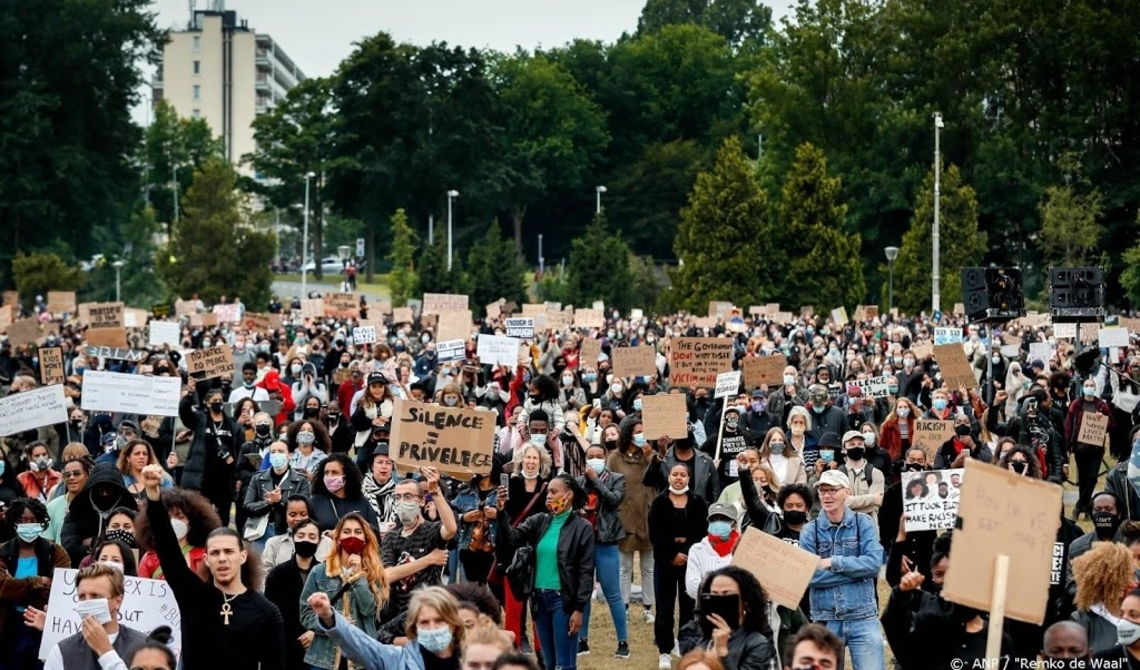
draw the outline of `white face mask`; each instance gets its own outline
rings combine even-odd
[[[865,446],[869,448],[874,446],[875,442],[875,435],[872,433],[863,433],[864,438]]]
[[[670,492],[675,495],[681,495],[687,493],[689,490],[689,486],[686,485],[682,488],[678,489],[671,486],[669,488]]]
[[[178,518],[171,518],[170,523],[177,539],[180,540],[184,539],[187,535],[189,529],[187,523]]]
[[[74,604],[74,609],[81,619],[91,616],[95,618],[100,624],[110,623],[112,619],[109,607],[109,601],[105,598],[97,598],[83,601],[79,601]]]
[[[563,386],[568,387],[572,386],[574,378],[571,376],[563,376],[562,379]]]
[[[896,411],[898,417],[903,418],[907,418],[910,413],[909,407],[905,406],[899,406]]]

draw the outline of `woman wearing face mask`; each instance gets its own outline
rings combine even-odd
[[[1116,629],[1116,644],[1110,650],[1093,655],[1095,659],[1099,661],[1115,662],[1119,668],[1140,668],[1140,589],[1132,589],[1123,600],[1120,610],[1120,618],[1117,623]],[[1107,662],[1103,667],[1110,667]]]
[[[0,642],[4,651],[0,658],[0,668],[15,670],[37,667],[38,653],[42,636],[39,630],[23,625],[23,613],[28,608],[45,609],[55,568],[71,568],[71,561],[64,548],[42,537],[49,523],[46,507],[41,501],[30,498],[20,498],[13,501],[6,511],[6,524],[14,539],[0,546],[0,593],[4,594],[0,604]]]
[[[292,386],[292,393],[296,408],[293,419],[298,420],[303,418],[314,419],[320,418],[320,410],[328,401],[328,391],[326,386],[317,376],[318,372],[312,363],[306,363],[303,367],[301,376]],[[317,409],[315,414],[313,408]]]
[[[1001,458],[1001,466],[1019,475],[1025,476],[1034,479],[1041,479],[1041,469],[1040,464],[1032,450],[1027,447],[1018,445],[1007,451],[1005,456]]]
[[[624,659],[629,657],[627,612],[623,601],[620,583],[620,563],[618,543],[625,536],[618,510],[625,496],[626,482],[624,476],[606,469],[606,449],[600,445],[594,444],[586,449],[586,473],[577,480],[586,494],[586,501],[582,508],[582,513],[595,529],[595,575],[609,608],[617,637],[617,648],[615,658]],[[589,652],[588,642],[591,604],[588,600],[583,617],[583,626],[580,634],[579,653]]]
[[[237,475],[241,485],[239,492],[239,499],[244,501],[251,480],[254,475],[264,469],[266,463],[265,459],[270,444],[274,439],[274,433],[271,416],[264,412],[256,412],[251,416],[250,427],[253,436],[240,447],[237,468]],[[238,508],[236,516],[238,528],[243,528],[247,517],[244,508]]]
[[[627,387],[623,379],[607,375],[610,379],[607,390],[601,398],[601,409],[611,409],[619,420],[625,418],[626,412],[624,408],[624,404]]]
[[[641,594],[643,609],[641,617],[645,623],[654,623],[653,605],[655,601],[654,584],[654,563],[649,531],[648,516],[649,507],[656,494],[656,490],[642,481],[649,464],[657,465],[652,459],[639,417],[628,417],[620,423],[616,449],[609,451],[606,465],[608,471],[623,475],[626,484],[625,495],[617,512],[626,536],[618,542],[620,566],[620,585],[623,599],[628,612],[636,553],[640,574]]]
[[[668,474],[668,488],[656,497],[651,504],[648,518],[650,539],[653,547],[655,588],[659,606],[654,628],[654,636],[659,655],[659,669],[666,670],[671,666],[670,656],[676,635],[673,617],[675,601],[679,606],[680,612],[679,622],[688,622],[693,616],[694,602],[685,591],[685,574],[689,549],[708,533],[708,504],[689,490],[689,469],[682,462],[671,467]]]
[[[974,458],[988,463],[992,458],[992,451],[973,436],[971,422],[968,416],[958,414],[954,419],[954,436],[942,444],[936,455],[934,470],[963,468],[966,458]]]
[[[407,644],[400,646],[383,644],[363,632],[335,610],[325,593],[317,593],[310,597],[307,606],[314,613],[319,631],[326,635],[358,667],[392,670],[460,670],[460,655],[466,639],[467,630],[458,612],[458,602],[445,588],[434,586],[421,588],[413,592],[408,608],[406,623]],[[573,670],[573,665],[565,667]]]
[[[177,488],[163,491],[162,500],[166,507],[180,548],[188,566],[204,579],[209,573],[205,565],[206,553],[205,547],[208,534],[222,526],[215,510],[205,498],[196,492]],[[145,513],[140,512],[135,521],[135,534],[141,555],[139,563],[139,576],[154,579],[165,579],[164,572],[155,549],[154,539]],[[142,511],[147,503],[142,502]]]
[[[1080,442],[1080,429],[1085,416],[1097,414],[1107,417],[1107,432],[1111,433],[1115,428],[1113,412],[1107,402],[1097,396],[1095,379],[1085,379],[1082,384],[1082,396],[1069,404],[1064,421],[1064,443],[1076,462],[1079,494],[1074,510],[1074,519],[1081,513],[1087,511],[1092,494],[1095,488],[1101,462],[1105,452],[1104,444],[1088,444]]]
[[[599,384],[599,377],[595,361],[582,361],[582,368],[581,387],[588,401],[591,402],[596,398],[600,398],[605,392],[605,387]]]
[[[201,491],[213,504],[223,524],[228,524],[233,500],[236,462],[242,442],[238,426],[224,411],[224,396],[220,388],[212,388],[205,393],[203,409],[195,408],[196,392],[196,380],[190,376],[186,394],[179,404],[179,417],[186,428],[194,434],[180,482],[182,487]]]
[[[46,444],[39,441],[34,441],[27,446],[27,460],[28,470],[18,475],[17,480],[21,487],[24,495],[30,498],[34,498],[46,504],[49,492],[62,481],[61,475],[56,471],[52,469],[54,462],[50,455]]]
[[[309,496],[311,492],[309,479],[289,466],[290,456],[286,442],[276,441],[269,446],[269,469],[259,472],[251,479],[244,501],[244,508],[249,520],[244,527],[244,536],[247,541],[253,541],[259,551],[263,549],[267,540],[277,535],[285,533],[288,528],[286,513],[287,502],[292,495]]]
[[[339,613],[371,638],[376,636],[377,628],[377,615],[388,601],[389,585],[380,557],[379,542],[368,521],[358,513],[347,513],[339,522],[332,534],[338,545],[323,562],[312,567],[301,596],[300,618],[302,625],[314,634],[304,660],[314,668],[335,670],[341,667],[342,651],[328,636],[318,622],[316,613],[306,602],[312,594],[319,592],[326,594],[334,600],[333,605]]]
[[[446,385],[440,393],[440,404],[446,407],[453,408],[457,408],[464,407],[462,392],[458,384],[451,383]]]
[[[879,443],[880,449],[885,452],[891,463],[900,462],[913,443],[915,436],[914,422],[919,417],[914,404],[906,397],[898,399],[895,403],[893,410],[889,413],[880,428]]]
[[[289,447],[290,453],[290,466],[313,483],[318,469],[324,460],[328,458],[331,446],[327,433],[320,422],[313,420],[295,421],[287,430],[285,440]]]
[[[1098,542],[1089,550],[1072,561],[1072,570],[1077,589],[1074,603],[1076,610],[1071,618],[1086,629],[1090,652],[1097,654],[1111,650],[1117,641],[1117,627],[1121,619],[1120,593],[1128,591],[1135,581],[1135,568],[1131,550],[1116,542]]]
[[[316,634],[301,623],[301,597],[310,574],[317,561],[315,557],[321,540],[319,529],[313,521],[306,519],[295,524],[289,532],[295,551],[289,560],[274,567],[266,577],[264,594],[281,612],[286,628],[284,636],[286,641],[285,658],[285,670],[307,670],[311,667],[305,661],[305,656]]]
[[[509,479],[509,492],[505,505],[506,512],[515,524],[520,524],[531,516],[541,512],[553,469],[553,464],[549,453],[544,449],[528,444],[515,451],[513,463],[513,473]],[[504,580],[504,592],[505,628],[515,635],[515,639],[521,647],[525,641],[526,598],[516,598],[508,580]]]
[[[281,382],[292,387],[301,379],[303,369],[305,361],[301,357],[294,356],[290,358],[288,365],[282,368],[281,375]]]
[[[809,430],[811,423],[810,415],[806,408],[799,406],[793,406],[789,411],[786,423],[787,429],[784,434],[786,449],[791,452],[802,456],[805,473],[814,469],[815,463],[819,456],[818,445],[818,436],[812,434]]]
[[[690,548],[685,568],[685,594],[695,602],[698,597],[700,586],[706,575],[729,565],[733,557],[733,551],[740,536],[739,511],[735,505],[717,503],[709,506],[708,517],[708,533]]]
[[[558,474],[547,487],[546,510],[535,514],[515,527],[505,507],[504,491],[499,491],[500,524],[496,558],[501,566],[510,566],[517,548],[533,547],[534,559],[532,606],[536,628],[547,667],[575,670],[580,629],[583,621],[583,612],[593,590],[595,539],[593,526],[577,512],[586,503],[587,495],[572,477]]]
[[[354,442],[358,449],[363,446],[368,440],[374,427],[389,426],[394,408],[393,398],[389,385],[389,378],[379,373],[374,372],[368,375],[366,388],[354,395],[351,416],[351,422],[353,427],[357,432]]]
[[[312,481],[312,490],[311,503],[314,519],[323,532],[330,531],[337,526],[339,520],[350,512],[358,512],[374,531],[378,531],[378,520],[371,505],[363,493],[363,476],[353,461],[343,454],[332,454],[320,463]]]
[[[804,462],[799,453],[789,440],[783,430],[775,426],[767,432],[758,450],[758,458],[761,463],[767,463],[776,475],[776,479],[785,485],[799,483],[806,484],[808,479]]]
[[[453,501],[454,512],[460,522],[458,545],[460,549],[459,556],[466,579],[476,583],[486,583],[493,563],[493,549],[498,530],[498,521],[495,509],[495,502],[501,469],[496,458],[490,473],[477,476],[477,480],[464,487]]]
[[[562,370],[560,374],[561,384],[559,388],[559,404],[564,412],[576,412],[587,404],[586,393],[581,387],[578,379],[573,370],[567,368]]]

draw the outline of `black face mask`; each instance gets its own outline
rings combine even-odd
[[[615,440],[608,440],[604,442],[605,448],[609,451],[616,450],[618,446],[618,442]]]
[[[328,416],[327,417],[330,422],[335,422],[340,419],[340,414],[338,413],[330,413],[326,415]]]
[[[261,437],[265,437],[269,436],[270,432],[271,426],[267,424],[255,424],[255,430],[256,434]]]
[[[1098,537],[1103,540],[1108,540],[1115,536],[1117,530],[1121,523],[1121,518],[1110,512],[1102,512],[1092,513],[1092,520]]]
[[[852,448],[848,448],[846,453],[848,460],[860,461],[864,458],[865,454],[865,448],[861,447],[854,447]]]
[[[301,558],[310,559],[314,557],[318,547],[318,543],[304,541],[299,542],[295,542],[294,545],[296,555]]]
[[[783,516],[784,520],[788,525],[795,526],[801,525],[807,522],[807,514],[805,511],[795,510],[785,510]]]
[[[305,408],[303,414],[303,418],[309,419],[316,418],[319,414],[319,408]]]
[[[965,424],[960,424],[955,426],[955,433],[959,436],[968,436],[971,432],[970,426]]]
[[[1014,472],[1018,474],[1024,474],[1026,471],[1028,466],[1027,462],[1016,461],[1010,464]]]
[[[224,404],[221,402],[214,402],[209,405],[210,411],[214,413],[221,413],[224,408]]]
[[[916,463],[905,463],[903,469],[909,472],[919,472],[925,469],[923,465]]]
[[[953,618],[960,623],[965,623],[970,621],[982,614],[981,610],[955,603],[953,610]]]
[[[134,534],[127,530],[123,529],[116,529],[105,532],[105,539],[108,541],[119,541],[131,548],[137,548],[137,542]]]

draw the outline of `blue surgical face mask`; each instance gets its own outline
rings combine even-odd
[[[633,435],[633,443],[639,447],[643,447],[646,442],[646,436],[642,433]]]
[[[590,383],[596,382],[597,378],[597,374],[595,373],[587,373],[585,376],[585,380]]]
[[[834,451],[830,449],[825,450],[819,450],[819,456],[822,461],[826,463],[830,463],[834,461]]]
[[[642,409],[642,400],[643,399],[639,398],[634,399],[632,404],[634,411],[640,412]]]
[[[586,461],[586,465],[596,472],[595,473],[600,475],[605,469],[605,459],[589,459]]]
[[[277,452],[279,453],[271,453],[269,457],[270,465],[275,469],[281,470],[288,464],[288,454]]]
[[[452,633],[450,627],[444,625],[444,627],[433,629],[426,629],[417,627],[417,642],[425,649],[433,654],[437,654],[449,648],[452,642]]]
[[[2,460],[0,460],[0,477],[1,477],[5,474],[6,468],[6,462]]]
[[[732,529],[731,523],[727,521],[714,521],[709,523],[708,527],[708,531],[710,535],[717,537],[723,541],[728,539],[730,537]]]
[[[20,539],[29,544],[33,542],[40,537],[45,528],[39,523],[19,523],[16,528],[16,532]]]
[[[531,434],[529,440],[532,445],[543,447],[546,443],[547,439],[547,434]]]
[[[934,409],[938,411],[943,411],[947,408],[948,404],[947,400],[942,398],[938,398],[933,400],[932,404]]]

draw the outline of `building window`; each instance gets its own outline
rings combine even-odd
[[[201,117],[201,113],[200,109],[194,109],[192,112],[192,118],[195,119],[200,119]]]
[[[200,100],[201,89],[200,85],[193,85],[193,100]]]
[[[193,51],[198,52],[201,48],[201,36],[193,36],[192,41]]]
[[[200,73],[200,61],[196,60],[194,61],[193,62],[193,74],[195,75],[199,75]]]

